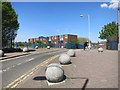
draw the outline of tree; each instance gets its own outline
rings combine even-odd
[[[78,39],[71,39],[71,38],[67,41],[75,44],[79,44],[79,43]]]
[[[39,43],[39,40],[34,41],[37,43]],[[43,44],[41,40],[40,43],[41,44]]]
[[[109,38],[116,36],[118,39],[118,24],[116,24],[113,20],[113,22],[106,25],[104,25],[104,28],[103,26],[101,32],[99,32],[100,36],[98,37],[101,39],[106,39],[108,41],[111,39]]]
[[[19,29],[18,16],[15,11],[12,7],[11,3],[9,2],[2,2],[2,45],[3,47],[7,46],[9,42],[13,43],[12,42],[15,38],[17,34],[17,30]]]
[[[79,36],[78,40],[80,44],[84,44],[87,40],[88,41],[90,40],[88,38],[80,37]]]

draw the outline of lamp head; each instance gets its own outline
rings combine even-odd
[[[80,15],[80,17],[83,17],[83,15]]]

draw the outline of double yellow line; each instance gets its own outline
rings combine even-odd
[[[59,56],[60,55],[56,55],[46,60],[35,67],[26,73],[15,80],[11,83],[2,89],[10,88],[14,88],[18,86],[18,84],[19,84],[27,78],[32,74],[39,68],[42,66],[47,66],[49,64],[47,63],[53,60]]]

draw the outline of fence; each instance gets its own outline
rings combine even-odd
[[[31,48],[35,48],[37,46],[40,48],[47,48],[45,47],[50,46],[52,48],[61,48],[61,46],[64,46],[63,44],[56,44],[52,43],[44,44],[39,43],[41,44],[37,43],[15,43],[13,46],[16,48],[22,48],[26,47]],[[66,48],[71,49],[77,49],[75,48],[83,49],[83,45],[79,44],[75,44],[70,42],[67,42],[65,45],[65,49]]]
[[[108,42],[107,43],[107,49],[110,50],[118,50],[118,42],[113,40]]]

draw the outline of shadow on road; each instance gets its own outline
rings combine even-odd
[[[33,80],[46,80],[48,79],[44,76],[36,76],[38,77],[34,77]],[[62,80],[60,82],[65,80],[66,78],[66,76],[64,75]]]
[[[90,79],[86,79],[84,86],[83,85],[82,90],[85,90],[86,87],[89,80]]]
[[[29,50],[29,52],[32,52],[37,50]]]
[[[34,78],[32,79],[34,80],[47,80],[45,76],[38,76]]]

